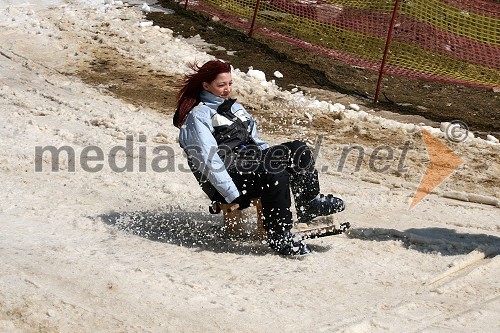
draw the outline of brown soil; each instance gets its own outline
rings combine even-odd
[[[92,52],[93,59],[89,62],[85,61],[79,64],[78,75],[84,82],[94,85],[100,86],[130,103],[136,105],[146,105],[157,110],[162,110],[171,109],[175,104],[175,86],[178,82],[179,78],[174,76],[169,76],[164,73],[154,71],[143,64],[132,58],[127,57],[121,54],[116,50],[108,46],[101,46],[93,48],[86,47],[89,52]]]
[[[177,34],[187,37],[199,35],[209,43],[226,48],[224,50],[214,47],[207,52],[230,63],[244,71],[251,66],[266,73],[268,79],[273,78],[274,71],[278,70],[284,74],[284,78],[275,79],[277,84],[287,90],[294,86],[303,86],[335,91],[353,96],[362,100],[366,106],[376,111],[389,110],[407,115],[419,115],[436,122],[459,120],[465,122],[476,135],[484,136],[489,133],[499,136],[500,126],[500,93],[488,89],[441,83],[386,75],[383,79],[381,101],[377,104],[372,103],[378,76],[376,72],[359,68],[324,56],[308,52],[285,43],[257,35],[256,38],[248,38],[246,32],[236,29],[193,10],[186,10],[174,1],[168,0],[159,0],[163,7],[175,10],[175,14],[152,13],[148,15],[148,19],[153,20],[157,25],[171,29]],[[227,51],[235,51],[234,55],[228,55]]]

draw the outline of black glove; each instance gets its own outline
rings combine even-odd
[[[235,204],[236,203],[239,205],[238,210],[242,210],[246,208],[250,207],[251,203],[251,199],[247,197],[244,195],[240,194],[240,196],[235,199],[231,202],[231,204]]]

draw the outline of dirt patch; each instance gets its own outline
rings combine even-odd
[[[175,104],[176,98],[176,92],[175,87],[178,83],[179,78],[148,68],[145,64],[119,53],[116,49],[106,46],[101,46],[90,51],[93,57],[92,61],[85,61],[81,63],[77,75],[86,83],[103,88],[103,91],[107,91],[132,104],[147,106],[165,113],[165,110],[171,111]]]
[[[199,35],[209,43],[224,47],[224,49],[214,48],[206,52],[225,60],[244,71],[251,65],[266,73],[268,79],[273,78],[274,71],[278,70],[284,74],[284,78],[275,79],[277,84],[287,90],[296,85],[329,90],[351,95],[362,100],[366,106],[375,110],[388,110],[407,115],[419,115],[437,122],[456,120],[461,120],[467,124],[472,131],[481,136],[491,133],[497,136],[500,130],[500,94],[490,89],[486,89],[427,81],[386,75],[383,80],[381,101],[375,105],[371,101],[375,91],[378,73],[350,65],[321,55],[315,54],[276,40],[257,35],[256,39],[247,37],[246,32],[228,26],[207,16],[189,9],[185,10],[173,0],[159,0],[164,7],[175,10],[175,14],[152,13],[147,16],[158,25],[171,29],[177,34],[187,37]]]

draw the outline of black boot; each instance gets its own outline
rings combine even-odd
[[[290,232],[285,233],[280,235],[274,234],[268,234],[268,243],[271,248],[280,254],[285,255],[296,256],[300,256],[308,254],[312,252],[308,245],[304,243],[302,239],[298,238]]]
[[[340,212],[344,210],[345,206],[343,200],[334,196],[330,194],[327,195],[319,194],[316,197],[307,203],[297,208],[297,217],[299,223],[307,223],[316,217],[321,216],[325,216]]]

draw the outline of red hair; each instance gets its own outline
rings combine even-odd
[[[177,95],[177,102],[176,109],[173,120],[174,125],[179,128],[181,127],[187,115],[193,107],[199,103],[200,99],[200,94],[203,89],[202,82],[212,83],[220,73],[231,73],[231,68],[229,64],[218,60],[213,60],[207,62],[200,67],[194,63],[188,66],[195,71],[195,73],[189,74],[184,77],[184,83]]]

